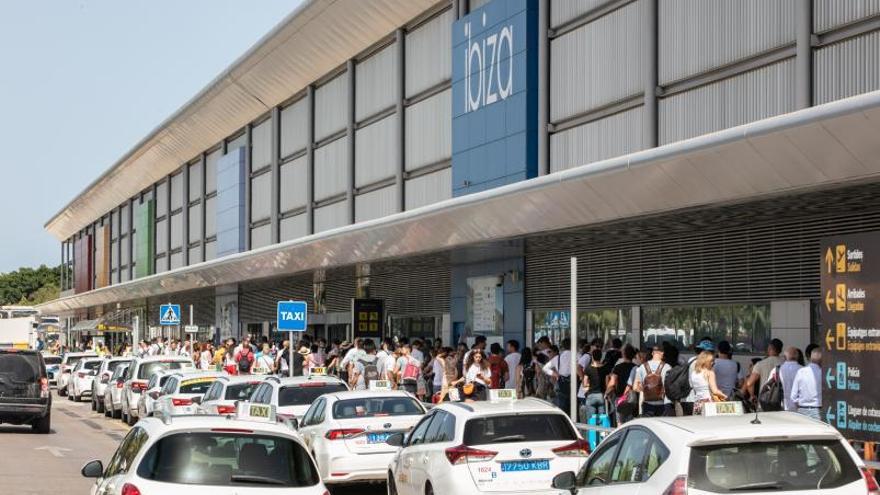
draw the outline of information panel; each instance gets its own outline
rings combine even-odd
[[[822,297],[821,314],[824,356],[823,361],[823,389],[824,419],[830,424],[837,427],[847,439],[869,441],[880,441],[880,383],[876,378],[880,369],[880,283],[880,232],[825,238],[822,243],[821,288]]]
[[[354,335],[356,337],[379,339],[383,338],[384,308],[384,301],[380,299],[352,299],[352,311]]]

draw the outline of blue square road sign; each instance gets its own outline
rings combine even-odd
[[[303,301],[279,301],[277,308],[277,331],[302,332],[307,330],[307,303]]]
[[[180,304],[163,304],[165,305],[160,305],[159,318],[160,325],[169,326],[180,324]]]

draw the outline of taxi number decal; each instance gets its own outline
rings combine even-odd
[[[181,382],[181,386],[194,385],[192,384],[209,383],[215,381],[215,379],[211,378],[202,378],[200,379],[195,379],[185,380]]]
[[[267,418],[267,420],[270,416],[270,407],[262,405],[250,405],[250,415],[254,417]]]

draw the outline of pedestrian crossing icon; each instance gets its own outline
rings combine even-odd
[[[160,306],[159,317],[160,321],[160,325],[180,325],[180,304],[166,304]]]

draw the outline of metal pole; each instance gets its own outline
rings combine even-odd
[[[290,330],[289,335],[288,360],[289,374],[290,378],[294,376],[293,371],[293,359],[292,354],[293,356],[294,338],[294,332]]]
[[[577,257],[571,257],[571,292],[570,341],[570,413],[573,420],[577,421],[577,387],[578,383],[577,376],[577,324],[578,320],[577,303]]]

